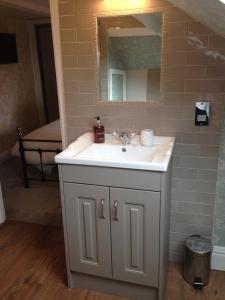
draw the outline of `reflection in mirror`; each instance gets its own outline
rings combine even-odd
[[[101,100],[118,101],[156,101],[160,99],[160,84],[161,62],[162,26],[162,13],[152,13],[150,14],[142,14],[113,17],[104,17],[98,18],[99,68],[99,80]]]

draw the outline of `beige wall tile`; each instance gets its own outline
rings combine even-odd
[[[204,146],[200,146],[200,155],[203,157],[218,157],[219,153],[219,146],[215,146],[205,145]]]
[[[199,159],[199,157],[189,156],[179,155],[181,156],[174,155],[174,166],[177,167],[190,168],[194,168],[198,169],[200,164]]]
[[[184,239],[189,233],[198,232],[210,235],[212,225],[209,218],[213,215],[217,164],[219,144],[219,137],[221,129],[224,109],[225,83],[224,71],[225,39],[219,37],[205,27],[189,17],[163,0],[147,0],[139,4],[143,9],[134,10],[131,1],[112,2],[107,5],[100,0],[71,0],[60,3],[60,20],[65,86],[65,96],[67,115],[67,133],[71,141],[83,133],[91,130],[94,115],[100,114],[105,124],[106,131],[110,132],[113,128],[128,129],[134,126],[137,131],[145,127],[153,128],[155,134],[176,136],[176,143],[173,165],[173,173],[171,211],[177,214],[172,213],[171,242],[171,255],[181,255],[181,245]],[[165,14],[165,22],[164,33],[165,41],[163,51],[164,68],[162,74],[162,103],[157,106],[139,103],[114,104],[96,103],[98,99],[98,88],[96,47],[97,43],[95,32],[96,20],[95,16],[99,13],[110,15],[117,13],[124,14],[146,12],[152,7],[163,7]],[[194,102],[204,99],[211,102],[211,113],[210,126],[202,128],[194,127]],[[196,44],[190,39],[194,34],[200,41]],[[204,46],[200,50],[199,45]]]
[[[178,144],[178,142],[175,146],[174,152],[176,155],[180,155],[195,156],[199,156],[200,154],[200,145],[181,144]]]
[[[224,38],[214,34],[212,34],[211,36],[210,34],[209,41],[209,46],[210,48],[219,49],[224,49],[225,47],[225,40]]]
[[[173,171],[173,177],[176,178],[193,179],[197,179],[197,173],[198,175],[197,169],[178,168],[174,168]],[[200,177],[199,179],[201,179]],[[203,177],[202,179],[204,179]]]
[[[88,69],[92,68],[93,69],[95,64],[95,60],[93,56],[89,55],[78,55],[77,57],[78,63],[78,67],[81,68],[90,68]]]
[[[225,66],[208,66],[207,68],[207,72],[206,74],[207,78],[218,79],[216,78],[221,79],[225,79]]]
[[[179,205],[179,210],[182,212],[198,214],[202,213],[200,214],[211,216],[213,212],[213,205],[202,204],[187,202],[180,202]]]
[[[173,66],[178,66],[178,65],[182,66],[186,65],[187,61],[187,54],[184,52],[177,52],[175,53],[166,53],[165,56],[166,63],[167,61],[166,67]]]
[[[165,78],[166,80],[185,79],[192,79],[197,78],[195,79],[205,78],[206,76],[206,67],[204,66],[177,66],[173,67],[168,67],[166,70],[166,74]]]
[[[92,118],[98,114],[99,114],[98,110],[95,105],[79,105],[81,106],[75,105],[70,105],[70,104],[66,106],[67,114],[68,116],[79,117],[81,115],[85,117],[89,117]]]
[[[73,106],[83,105],[87,105],[94,104],[94,98],[92,94],[84,93],[83,94],[77,93],[67,93],[69,94],[65,94],[66,102],[68,104],[75,105]],[[73,103],[77,102],[76,103],[76,104]]]
[[[190,213],[182,213],[172,212],[171,215],[171,220],[175,222],[183,223],[187,223],[191,224],[192,222],[194,225],[195,221],[195,215]],[[198,224],[201,225],[205,225],[203,224]]]
[[[177,8],[173,7],[172,7],[168,9],[167,18],[168,22],[175,22],[179,23],[180,22],[187,22],[194,21],[191,18]]]
[[[204,180],[215,181],[217,180],[217,167],[216,170],[199,170],[198,173],[198,177],[200,180]]]
[[[166,50],[167,51],[171,52],[174,51],[182,51],[193,50],[197,50],[198,48],[198,43],[194,43],[189,40],[185,37],[168,37],[167,41]],[[201,36],[201,42],[206,49],[208,45],[208,36]]]
[[[216,185],[216,183],[215,182],[207,181],[203,181],[197,180],[199,181],[187,179],[173,179],[173,186],[175,189],[182,190],[190,190],[198,192],[200,192],[215,193]]]
[[[171,204],[171,213],[173,211],[177,211],[178,210],[178,206],[179,202],[177,201],[173,201],[172,199]]]
[[[78,83],[76,81],[68,80],[69,81],[64,80],[64,85],[65,93],[77,93],[79,91],[78,87]]]
[[[83,117],[71,116],[67,116],[67,121],[68,127],[91,127],[92,123],[93,123],[93,119],[90,117]]]
[[[205,92],[218,93],[220,92],[225,93],[225,80],[211,80],[213,79],[207,80],[200,80],[196,79],[194,80],[186,80],[185,85],[185,91],[188,92],[195,92],[193,93],[200,92]]]
[[[186,109],[187,105],[191,106],[195,103],[196,99],[201,99],[201,94],[197,93],[193,93],[175,92],[169,93],[167,92],[164,96],[163,100],[166,102],[166,105],[176,106],[180,105],[181,106],[185,106],[184,109]]]
[[[210,49],[210,52],[206,51],[196,51],[187,53],[187,63],[190,65],[218,65],[225,64],[225,59],[224,61],[223,57],[225,54],[225,50],[221,49],[219,51],[213,52]]]
[[[183,143],[206,145],[219,145],[220,135],[217,133],[213,134],[215,133],[183,133],[182,138]]]
[[[197,202],[201,203],[206,204],[214,205],[215,199],[215,194],[203,193],[198,193]]]
[[[218,166],[218,160],[217,156],[216,158],[205,157],[201,157],[200,159],[199,157],[199,164],[200,162],[199,167],[200,169],[209,170],[217,170]]]
[[[62,29],[66,29],[83,28],[88,28],[92,27],[93,23],[93,17],[90,15],[73,15],[71,16],[60,16],[60,28]]]
[[[62,55],[75,55],[75,43],[64,43],[64,42],[60,45],[62,45]]]
[[[76,11],[75,7],[75,2],[73,1],[61,1],[63,2],[59,3],[58,8],[59,6],[59,14],[60,16],[65,15],[74,15]]]
[[[184,80],[166,80],[164,86],[164,90],[169,93],[178,92],[178,93],[180,92],[184,92],[185,83]]]
[[[175,231],[176,233],[178,230],[182,233],[193,234],[194,231],[196,233],[194,234],[199,234],[205,236],[210,236],[212,231],[211,228],[212,227],[198,225],[186,224],[184,223],[172,222],[171,229]]]
[[[74,43],[62,43],[62,54],[65,55],[91,55],[93,52],[93,44],[89,42],[78,42]]]
[[[171,198],[173,201],[192,202],[197,202],[198,197],[198,193],[194,191],[175,190],[173,188]]]
[[[170,5],[169,3],[165,3],[165,1],[161,0],[152,0],[136,1],[135,3],[131,1],[127,0],[119,1],[117,0],[113,2],[107,2],[96,0],[88,1],[90,0],[82,0],[84,1],[79,1],[77,5],[78,10],[82,13],[88,13],[95,12],[93,13],[101,12],[105,12],[111,10],[111,9],[116,10],[127,10],[125,11],[135,8],[144,8],[149,7],[154,8],[169,7]]]
[[[76,30],[72,29],[64,29],[60,31],[61,41],[64,42],[75,42],[77,39],[77,35]]]
[[[95,30],[94,32],[93,28],[85,28],[87,29],[80,28],[79,30],[78,28],[77,35],[77,41],[80,42],[85,42],[92,41],[96,39],[95,34]]]
[[[79,67],[78,64],[77,57],[73,55],[68,55],[66,56],[62,56],[62,60],[64,68],[72,68]]]
[[[207,27],[203,25],[198,22],[191,22],[188,24],[188,28],[189,32],[194,33],[196,35],[208,35],[212,33]]]
[[[73,69],[65,68],[64,71],[64,80],[92,80],[94,79],[94,75],[92,70],[90,69]]]
[[[168,37],[183,37],[187,35],[188,31],[188,23],[183,23],[169,22],[167,28],[168,33]]]
[[[213,217],[211,216],[197,215],[196,218],[196,222],[194,222],[198,225],[201,225],[210,227],[211,228],[213,224]]]
[[[95,93],[96,91],[96,85],[95,81],[91,80],[79,80],[78,84],[79,92],[82,93]]]

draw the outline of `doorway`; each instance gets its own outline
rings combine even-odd
[[[57,90],[56,75],[54,57],[53,43],[52,36],[51,24],[49,23],[47,24],[35,24],[35,30],[37,50],[41,81],[43,98],[43,105],[45,120],[46,124],[52,122],[58,119],[59,117],[58,95]]]

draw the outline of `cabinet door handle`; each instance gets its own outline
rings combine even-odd
[[[101,219],[105,219],[104,212],[104,199],[101,199],[100,213],[100,217]]]
[[[118,201],[116,200],[114,200],[114,211],[115,215],[114,213],[114,219],[115,221],[119,221],[118,214]]]

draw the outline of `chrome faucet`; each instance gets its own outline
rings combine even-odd
[[[123,145],[127,145],[131,143],[131,141],[136,134],[136,132],[130,132],[130,133],[123,131],[120,132],[116,130],[113,130],[112,133],[113,136],[121,140]]]

